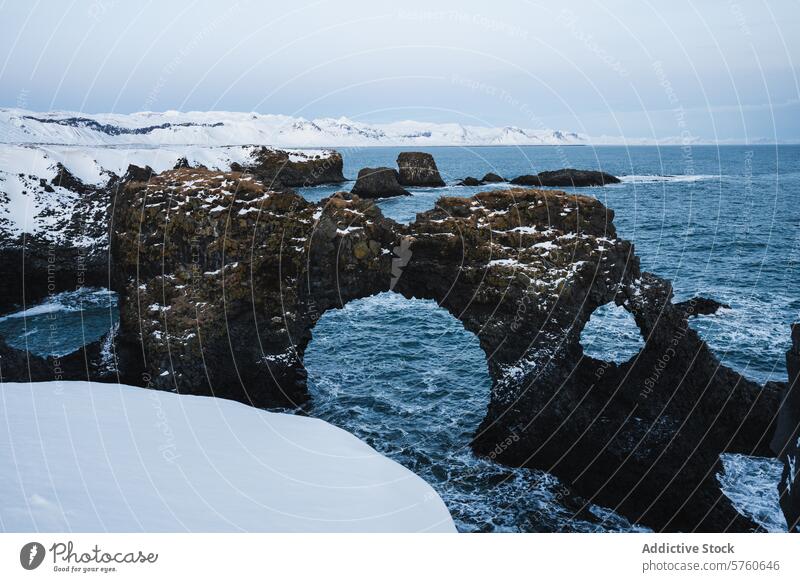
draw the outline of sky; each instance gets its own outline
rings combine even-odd
[[[413,0],[226,1],[0,0],[0,106],[46,111],[65,110],[93,113],[178,110],[256,111],[314,118],[344,116],[364,122],[385,122],[409,119],[491,126],[513,125],[533,129],[553,128],[599,136],[658,138],[689,136],[708,140],[793,141],[800,139],[800,83],[796,69],[800,58],[800,3],[796,0],[720,0],[535,2],[531,1]]]

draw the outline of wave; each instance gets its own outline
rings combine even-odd
[[[1,317],[0,316],[0,321],[5,321],[10,319],[23,318],[28,318],[51,313],[70,310],[68,307],[56,302],[42,304],[25,310],[20,311]]]
[[[634,175],[618,176],[623,183],[650,183],[673,182],[692,182],[712,180],[719,180],[723,177],[719,175],[689,174],[679,175],[638,175]]]
[[[77,312],[89,309],[103,308],[104,309],[116,306],[117,302],[117,295],[108,289],[87,287],[72,291],[68,291],[52,295],[45,301],[32,307],[5,315],[0,318],[0,322],[21,318],[29,318],[63,312]]]
[[[731,501],[738,512],[752,519],[769,532],[787,532],[786,521],[780,509],[777,484],[780,480],[783,466],[777,459],[766,458],[727,453],[720,455],[724,470],[717,477],[721,490]]]

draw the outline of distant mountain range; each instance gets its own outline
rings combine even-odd
[[[151,145],[199,144],[206,145],[235,145],[258,144],[280,147],[415,146],[460,145],[467,146],[490,145],[581,145],[589,143],[586,136],[567,131],[525,129],[513,126],[497,127],[468,126],[455,123],[435,123],[404,121],[382,124],[367,124],[343,117],[308,120],[300,117],[253,113],[217,112],[147,112],[128,114],[86,114],[70,112],[39,113],[18,109],[0,109],[0,143],[40,143],[89,146],[130,144]]]

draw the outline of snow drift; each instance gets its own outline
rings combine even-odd
[[[34,384],[4,384],[0,390],[5,426],[0,433],[0,500],[0,529],[7,531],[73,531],[152,532],[193,531],[448,532],[455,531],[451,517],[438,495],[418,476],[380,454],[350,434],[317,419],[263,411],[223,399],[188,396],[120,385],[73,382],[51,382]]]

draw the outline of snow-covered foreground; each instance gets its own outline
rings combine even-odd
[[[7,531],[324,531],[446,531],[455,531],[451,517],[438,495],[420,477],[381,455],[350,434],[320,420],[259,410],[231,401],[205,397],[187,396],[126,386],[80,382],[51,382],[30,384],[3,384],[0,392],[0,530]]]

